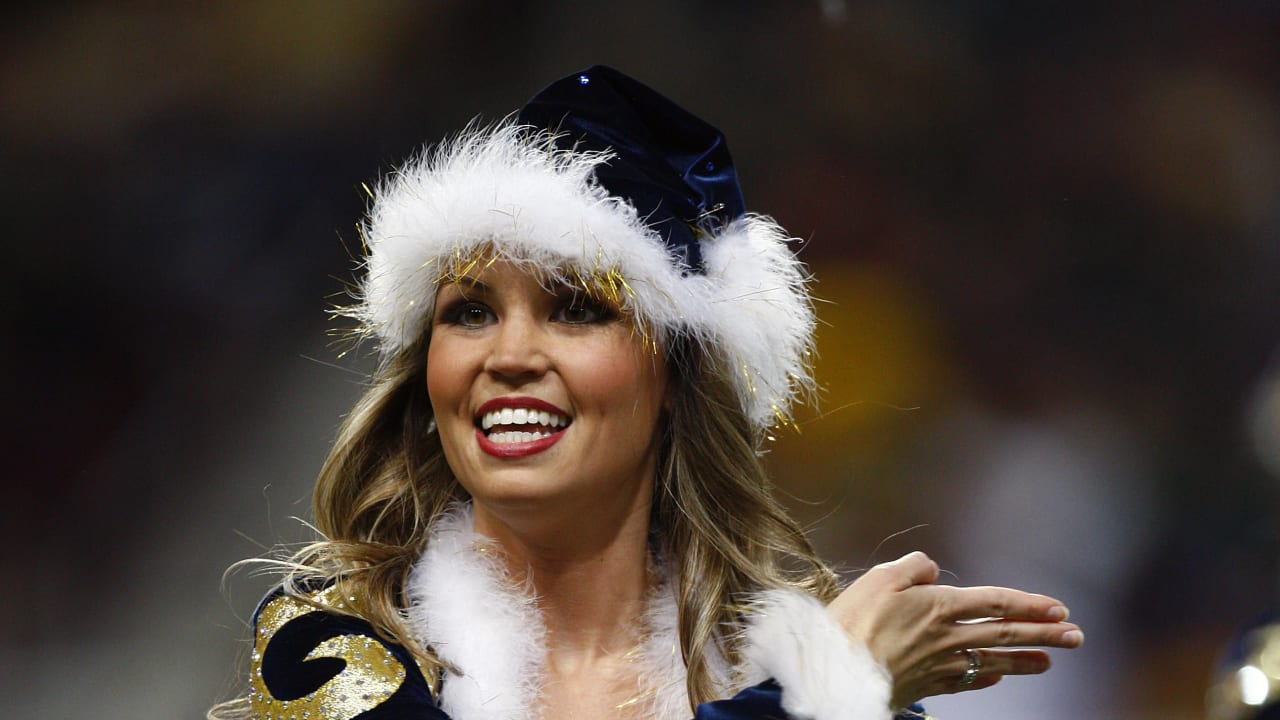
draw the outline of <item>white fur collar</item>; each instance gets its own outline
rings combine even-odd
[[[453,720],[538,720],[537,701],[543,681],[546,631],[531,588],[517,587],[507,575],[490,541],[474,532],[470,506],[459,506],[435,522],[426,551],[409,576],[409,621],[420,638],[460,673],[445,672],[440,705]],[[731,688],[731,681],[750,684],[771,676],[783,687],[782,705],[789,717],[818,720],[890,720],[891,677],[862,643],[852,642],[819,601],[793,590],[778,589],[759,593],[744,639],[744,666],[730,669],[714,648],[708,648],[708,662],[723,697]],[[690,716],[684,663],[680,652],[676,604],[670,586],[664,583],[649,596],[643,621],[646,634],[639,656],[642,697],[651,707],[643,716],[657,720],[686,720]]]
[[[408,579],[409,619],[415,630],[443,660],[460,670],[459,674],[445,671],[440,705],[454,720],[537,720],[537,700],[544,675],[546,631],[530,587],[521,588],[510,580],[489,540],[475,533],[469,505],[455,509],[435,523],[427,548]],[[670,588],[664,583],[651,594],[643,621],[646,634],[639,657],[644,700],[651,703],[652,711],[644,715],[659,720],[686,720],[690,716],[685,669],[679,646],[676,604]]]

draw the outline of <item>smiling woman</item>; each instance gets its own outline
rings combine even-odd
[[[347,420],[317,481],[313,505],[322,539],[289,560],[286,579],[257,609],[249,695],[213,708],[211,718],[450,718],[468,720],[603,717],[718,720],[781,718],[879,720],[922,713],[916,701],[932,694],[987,688],[1006,675],[1044,672],[1049,656],[1028,646],[1075,647],[1083,638],[1058,600],[1012,589],[940,587],[937,566],[920,552],[874,568],[844,590],[775,498],[759,458],[761,443],[813,386],[808,364],[814,321],[804,269],[788,248],[789,237],[771,218],[747,213],[723,135],[654,91],[609,67],[594,67],[551,84],[527,104],[513,122],[474,128],[403,166],[378,189],[364,232],[369,251],[357,304],[347,311],[379,345],[383,363]]]

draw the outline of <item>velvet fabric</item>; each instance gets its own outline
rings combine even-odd
[[[694,720],[791,720],[781,709],[782,688],[772,679],[741,691],[733,698],[700,704]],[[895,720],[913,720],[926,717],[923,707],[918,704],[913,704],[895,716]]]
[[[683,272],[703,272],[703,260],[698,241],[703,237],[714,237],[718,230],[745,213],[745,204],[724,134],[647,86],[613,68],[599,64],[555,81],[531,98],[517,115],[517,123],[560,132],[555,142],[563,149],[611,151],[616,157],[596,169],[596,179],[611,195],[628,200],[650,227],[662,237]]]
[[[787,716],[781,706],[781,688],[775,681],[769,680],[763,683],[743,690],[732,698],[699,704],[695,720],[765,720],[769,719],[786,720]]]

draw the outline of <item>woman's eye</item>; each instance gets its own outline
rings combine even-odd
[[[611,310],[603,304],[583,297],[575,297],[559,307],[553,317],[555,321],[571,324],[584,324],[597,322],[612,317]]]
[[[481,307],[475,306],[469,306],[463,310],[460,316],[460,323],[467,326],[479,326],[485,324],[488,319],[489,315],[488,311]]]
[[[476,302],[464,302],[447,309],[444,315],[444,321],[464,327],[483,327],[492,321],[493,317],[492,311],[484,305]]]

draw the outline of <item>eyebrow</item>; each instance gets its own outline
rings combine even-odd
[[[473,292],[480,295],[485,295],[491,293],[491,287],[479,279],[472,276],[465,276],[454,280],[440,287],[450,287],[457,288],[459,293],[466,297],[468,293]]]

